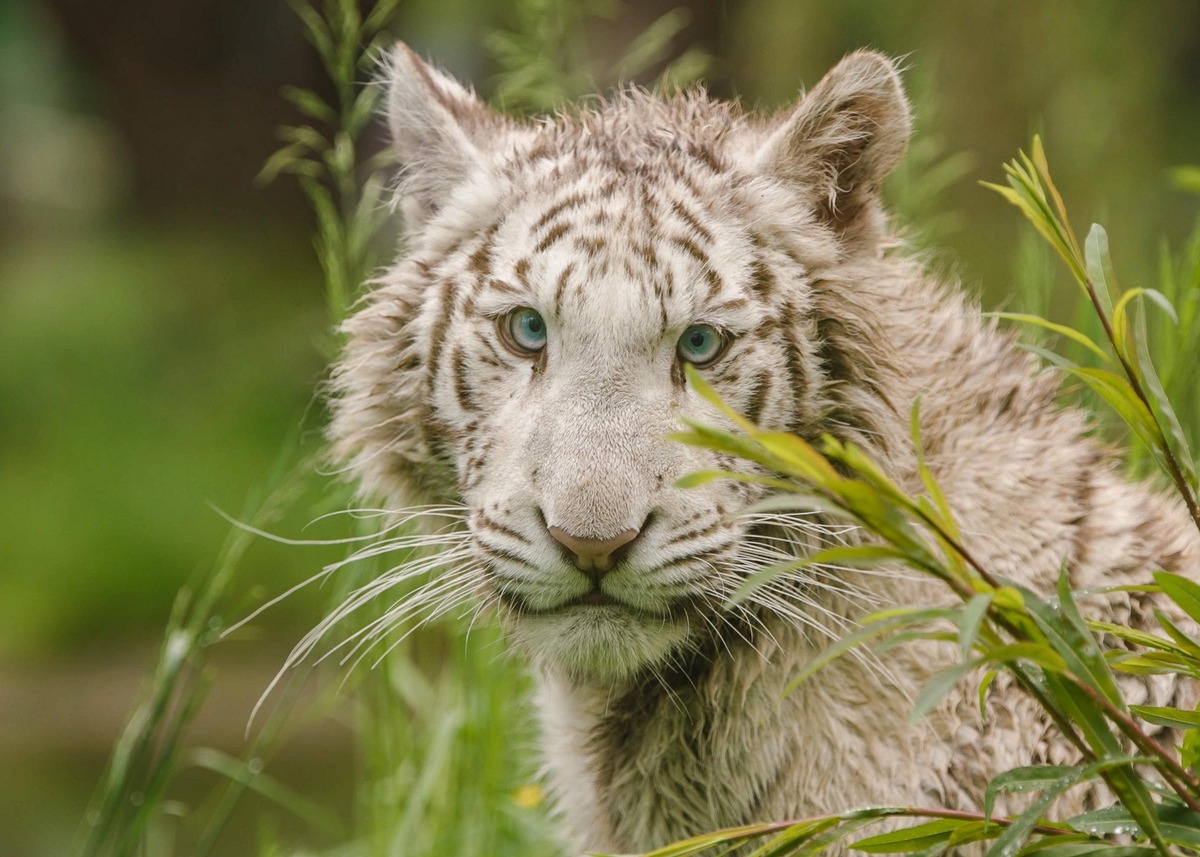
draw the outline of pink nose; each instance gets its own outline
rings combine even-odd
[[[550,526],[547,531],[571,552],[574,564],[582,571],[586,572],[598,581],[601,576],[615,565],[614,555],[618,550],[636,539],[640,532],[638,529],[627,529],[613,537],[605,539],[596,539],[576,537],[557,526]]]

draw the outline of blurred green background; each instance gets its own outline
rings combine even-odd
[[[320,272],[310,249],[311,215],[299,192],[285,180],[257,188],[253,178],[276,145],[274,129],[294,116],[277,92],[287,83],[323,90],[322,71],[283,0],[3,0],[0,4],[0,772],[0,857],[65,854],[102,767],[158,646],[176,590],[211,565],[229,528],[213,507],[237,514],[273,470],[285,438],[298,433],[307,449],[320,447],[321,404],[317,394],[331,337]],[[601,66],[658,15],[678,6],[690,14],[676,48],[699,47],[712,56],[708,76],[713,92],[767,107],[785,104],[850,50],[868,45],[903,58],[918,110],[917,162],[895,184],[898,205],[939,248],[932,264],[958,277],[989,306],[1011,303],[1022,225],[1000,197],[979,187],[1039,131],[1072,213],[1107,225],[1124,284],[1153,280],[1161,242],[1179,243],[1196,221],[1196,198],[1171,188],[1169,167],[1200,162],[1200,3],[1007,0],[994,2],[733,0],[681,3],[656,0],[628,4],[588,28],[590,55]],[[214,653],[216,680],[194,731],[194,742],[239,754],[250,709],[296,639],[317,621],[325,601],[318,592],[289,599]],[[497,66],[484,46],[490,32],[528,27],[539,3],[489,0],[402,0],[395,35],[491,96]],[[277,759],[276,776],[337,814],[346,814],[349,738],[335,717],[298,725]],[[233,588],[248,609],[318,571],[337,551],[258,541],[246,557]],[[329,506],[317,479],[272,530],[292,537]],[[263,820],[251,812],[242,822],[248,838]]]

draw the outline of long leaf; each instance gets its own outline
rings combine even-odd
[[[1148,722],[1176,729],[1189,729],[1200,728],[1200,712],[1169,707],[1130,705],[1130,711]]]
[[[929,848],[949,841],[952,835],[962,827],[976,822],[964,819],[937,819],[886,833],[865,838],[849,844],[849,848],[869,853],[911,853]]]
[[[1033,829],[1042,818],[1050,804],[1071,784],[1070,778],[1064,778],[1042,792],[1026,809],[1022,814],[1015,819],[993,843],[987,853],[987,857],[1013,857],[1023,846]]]
[[[1065,660],[1046,644],[1034,642],[1020,642],[989,649],[982,654],[979,662],[989,664],[1010,664],[1022,661],[1035,665],[1045,671],[1060,673],[1068,671]]]
[[[982,593],[971,598],[963,607],[959,614],[958,620],[960,653],[965,657],[969,655],[974,646],[986,613],[992,602],[992,593]]]
[[[338,817],[319,804],[274,778],[260,771],[256,772],[246,763],[214,749],[200,748],[188,753],[188,764],[209,770],[237,782],[314,826],[339,837],[344,836],[343,827]]]
[[[852,633],[840,638],[823,650],[805,665],[786,687],[783,694],[788,695],[804,682],[811,678],[816,672],[853,649],[905,625],[912,625],[927,621],[946,618],[947,612],[944,608],[920,609],[913,608],[900,613],[865,621],[861,627]]]
[[[1140,836],[1143,832],[1137,818],[1124,807],[1114,806],[1082,814],[1068,819],[1066,823],[1072,828],[1094,836],[1119,835]],[[1158,804],[1154,811],[1155,824],[1159,826],[1163,835],[1168,841],[1194,850],[1200,848],[1200,816],[1185,806]]]
[[[1123,709],[1122,697],[1110,670],[1097,644],[1080,617],[1069,588],[1069,581],[1065,569],[1059,578],[1058,590],[1059,604],[1053,607],[1030,593],[1026,593],[1026,604],[1031,616],[1054,650],[1066,663],[1068,671],[1086,683],[1116,707]]]
[[[1165,423],[1175,456],[1186,483],[1180,490],[1191,490],[1194,499],[1200,490],[1195,461],[1187,436],[1158,376],[1149,352],[1149,337],[1146,329],[1145,314],[1138,314],[1137,319],[1137,331],[1135,337],[1137,363],[1144,385],[1148,389],[1157,413]],[[1161,293],[1147,289],[1146,295],[1158,295],[1173,312],[1173,307]]]
[[[1200,585],[1189,579],[1170,572],[1159,571],[1153,574],[1154,580],[1162,589],[1193,621],[1200,622]]]
[[[754,434],[757,429],[750,421],[727,405],[723,401],[715,390],[692,364],[688,363],[684,365],[684,371],[689,384],[697,393],[735,423],[738,427],[749,434]]]
[[[1111,364],[1111,359],[1107,353],[1087,335],[1069,326],[1055,323],[1039,316],[1027,314],[1004,312],[992,312],[983,314],[987,316],[1029,324],[1046,329],[1075,341],[1092,352],[1107,364]]]
[[[937,705],[957,684],[964,677],[980,664],[976,661],[959,663],[943,669],[934,674],[921,689],[915,701],[909,716],[909,723],[916,723]]]
[[[1185,654],[1184,650],[1174,642],[1143,631],[1112,623],[1093,620],[1088,620],[1088,628],[1097,633],[1110,634],[1140,647],[1171,652],[1181,655]]]
[[[810,556],[771,565],[756,571],[742,581],[729,598],[727,603],[732,606],[742,603],[756,591],[782,575],[821,565],[838,565],[868,568],[873,568],[885,562],[903,560],[904,554],[897,549],[881,546],[864,545],[860,546],[841,546],[825,549]]]
[[[1107,233],[1100,224],[1093,224],[1085,242],[1085,254],[1087,274],[1096,287],[1095,294],[1107,316],[1111,317],[1113,309],[1111,299],[1111,295],[1115,289],[1115,278],[1113,274]]]
[[[1038,765],[1013,768],[994,777],[986,788],[984,799],[984,816],[991,819],[997,794],[1006,791],[1016,791],[1020,792],[1039,791],[1050,788],[1069,778],[1078,774],[1082,766],[1060,766]]]
[[[1193,662],[1200,666],[1200,644],[1176,625],[1172,619],[1159,609],[1155,608],[1154,614],[1161,627],[1166,631],[1180,651]]]
[[[1066,370],[1071,374],[1081,379],[1095,392],[1108,403],[1153,451],[1157,450],[1164,441],[1158,424],[1152,413],[1139,398],[1126,380],[1110,371],[1085,367],[1076,367]]]

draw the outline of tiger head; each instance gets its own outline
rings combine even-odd
[[[461,510],[464,551],[454,561],[479,600],[496,606],[512,639],[536,659],[579,676],[621,677],[662,664],[720,631],[729,616],[722,605],[747,573],[804,548],[754,538],[754,518],[734,515],[758,496],[745,482],[715,481],[685,491],[675,482],[693,471],[737,466],[717,453],[671,441],[683,418],[720,424],[720,414],[689,387],[683,366],[693,365],[729,405],[762,426],[814,437],[828,431],[871,445],[886,444],[889,430],[875,419],[886,399],[886,360],[855,297],[856,284],[883,260],[884,222],[878,187],[905,150],[910,128],[910,111],[892,62],[871,52],[850,55],[795,104],[772,117],[755,116],[696,92],[662,98],[631,90],[593,108],[538,121],[520,121],[495,113],[464,88],[400,46],[387,64],[387,116],[403,176],[397,194],[407,230],[406,250],[346,324],[346,349],[333,374],[333,451],[364,488],[397,511],[420,503]]]

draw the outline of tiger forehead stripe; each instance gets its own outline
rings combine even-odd
[[[477,248],[468,259],[468,268],[482,278],[488,276],[491,271],[492,256],[494,248],[494,241],[500,226],[500,220],[492,223],[484,233]]]
[[[531,263],[527,257],[522,257],[514,266],[514,275],[524,288],[529,288],[528,271]]]
[[[576,208],[588,200],[588,195],[582,190],[576,190],[548,208],[530,227],[530,231],[536,234],[549,225],[561,214],[570,209]]]
[[[661,203],[653,193],[648,184],[643,183],[639,185],[639,190],[642,212],[650,223],[650,228],[655,230],[658,226],[658,222],[657,217],[662,206]]]
[[[709,312],[716,314],[734,312],[749,306],[749,301],[745,298],[740,297],[724,301],[709,308]]]
[[[713,233],[701,222],[699,218],[690,208],[686,202],[677,199],[672,201],[671,211],[687,224],[697,236],[705,242],[710,244],[715,241]]]
[[[562,306],[562,302],[567,284],[575,268],[575,263],[571,261],[562,271],[557,279],[554,297],[554,312],[556,316],[561,316]]]
[[[611,197],[618,183],[616,175],[608,175],[598,184],[589,183],[587,187],[577,188],[549,206],[530,227],[530,232],[536,236],[544,230],[554,227],[561,217],[583,207],[590,202],[602,201]]]
[[[670,236],[667,241],[681,249],[700,264],[709,286],[707,295],[709,299],[715,298],[723,288],[724,280],[716,269],[707,253],[693,240],[687,236]]]
[[[575,240],[575,246],[582,252],[591,257],[598,257],[607,246],[607,242],[602,233],[592,236],[578,236]],[[606,267],[607,265],[607,260],[601,260]]]
[[[524,290],[495,277],[491,277],[478,281],[477,288],[485,288],[490,291],[505,293],[516,295],[524,295]]]
[[[652,271],[657,270],[659,266],[657,255],[653,245],[648,242],[640,242],[634,245],[634,251],[645,260],[646,263]]]
[[[539,242],[535,248],[535,252],[543,252],[552,246],[566,234],[570,227],[564,223],[557,223]]]
[[[769,300],[774,297],[776,282],[770,267],[760,255],[756,254],[751,263],[751,270],[750,287],[752,291],[764,300]]]

